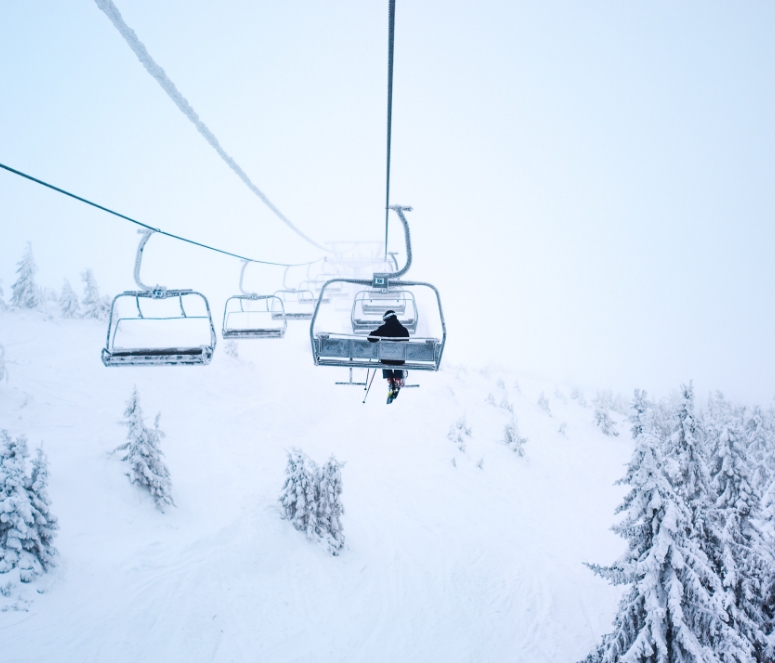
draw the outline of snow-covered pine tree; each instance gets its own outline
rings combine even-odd
[[[81,316],[80,306],[77,295],[70,284],[69,280],[65,279],[59,299],[60,312],[63,318],[67,318],[69,319],[82,317]]]
[[[7,309],[7,305],[5,301],[5,297],[4,292],[2,285],[2,281],[0,281],[0,311],[8,310]]]
[[[712,526],[706,528],[708,535],[705,547],[723,584],[725,605],[731,626],[750,643],[757,661],[761,663],[775,660],[766,635],[769,627],[764,618],[763,597],[771,584],[773,556],[768,553],[763,535],[755,523],[760,517],[760,500],[750,481],[752,469],[746,454],[746,441],[743,412],[735,409],[721,397],[717,397],[711,404],[707,429],[714,452],[711,465],[711,494],[715,501],[708,513]]]
[[[54,534],[57,528],[56,518],[50,513],[47,492],[47,464],[41,450],[32,465],[32,473],[27,472],[28,457],[27,442],[24,436],[13,438],[5,431],[0,431],[0,573],[5,573],[18,568],[21,582],[29,582],[53,566],[56,554],[53,544]]]
[[[36,456],[33,460],[31,474],[26,489],[32,509],[34,524],[35,536],[31,537],[29,543],[25,548],[37,558],[45,571],[54,565],[57,552],[53,544],[58,526],[58,518],[50,511],[51,502],[48,496],[48,459],[40,446]]]
[[[605,435],[615,437],[619,435],[615,422],[610,417],[607,410],[604,409],[603,406],[599,404],[595,406],[594,415],[595,423]]]
[[[747,446],[747,455],[750,460],[753,470],[750,482],[760,498],[775,475],[775,436],[772,429],[772,423],[760,406],[754,406],[745,418],[745,431]]]
[[[239,350],[237,342],[233,339],[229,339],[224,345],[224,353],[229,356],[237,360],[240,360],[239,354]]]
[[[279,499],[284,511],[284,517],[291,522],[294,528],[305,533],[309,539],[316,533],[317,519],[317,498],[316,494],[317,470],[315,463],[300,450],[293,447],[287,454],[286,479]]]
[[[32,252],[31,243],[28,242],[24,253],[17,266],[16,272],[17,276],[16,282],[12,285],[11,298],[11,305],[15,308],[35,309],[41,304],[41,292],[35,281],[35,276],[37,272],[37,267],[34,261]]]
[[[340,497],[342,490],[342,482],[341,469],[344,463],[339,463],[332,455],[325,465],[317,471],[317,512],[316,533],[326,542],[328,549],[333,555],[337,555],[344,546],[344,535],[340,516],[345,512]]]
[[[524,446],[528,440],[521,436],[519,432],[517,417],[513,413],[509,421],[504,428],[504,443],[520,457],[524,456]]]
[[[149,491],[157,507],[163,512],[166,505],[175,505],[171,496],[172,484],[169,471],[163,460],[163,453],[160,447],[160,441],[165,435],[159,428],[160,413],[156,416],[153,428],[145,427],[137,389],[135,386],[132,395],[127,402],[122,423],[127,427],[127,441],[113,451],[123,451],[125,455],[120,459],[129,463],[130,468],[127,474],[131,483],[136,483]]]
[[[587,406],[587,403],[583,393],[578,387],[574,387],[571,392],[571,399],[576,400],[580,406],[585,407]]]
[[[449,440],[456,444],[460,451],[464,452],[466,447],[465,440],[466,437],[471,437],[472,431],[468,425],[465,416],[462,416],[451,426],[447,436]]]
[[[84,283],[84,296],[82,300],[83,312],[83,317],[96,319],[102,321],[107,321],[110,309],[110,298],[100,296],[99,289],[91,269],[88,269],[81,273],[81,277]]]
[[[643,432],[647,417],[647,413],[650,411],[651,405],[648,400],[646,391],[639,389],[635,389],[633,400],[632,399],[628,419],[632,425],[631,430],[632,438],[637,439]]]
[[[671,435],[664,441],[661,453],[664,466],[674,488],[684,500],[692,513],[692,521],[697,529],[696,535],[703,539],[702,530],[703,517],[708,504],[708,483],[707,454],[703,444],[702,433],[695,417],[695,411],[693,387],[691,382],[687,385],[682,385],[679,399],[671,418]]]
[[[0,383],[4,378],[7,382],[8,376],[5,359],[5,352],[4,347],[0,344]]]
[[[589,565],[594,572],[615,585],[629,585],[613,624],[614,629],[586,659],[586,663],[716,663],[720,661],[753,662],[747,643],[729,626],[721,598],[721,582],[704,553],[692,538],[691,511],[659,467],[658,453],[661,444],[643,413],[640,417],[643,430],[636,436],[634,453],[625,475],[619,482],[631,487],[616,513],[626,512],[626,518],[612,529],[629,543],[626,553],[610,567]]]

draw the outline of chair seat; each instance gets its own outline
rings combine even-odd
[[[213,349],[209,347],[200,347],[190,348],[150,348],[117,350],[109,351],[103,348],[102,355],[102,361],[105,366],[134,365],[208,365],[212,359]]]

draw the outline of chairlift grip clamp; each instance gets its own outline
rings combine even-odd
[[[389,277],[392,275],[388,273],[374,273],[372,280],[372,288],[377,289],[384,291],[388,290],[390,284]]]

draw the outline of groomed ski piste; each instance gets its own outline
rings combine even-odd
[[[413,373],[408,380],[422,387],[404,390],[391,406],[385,404],[385,384],[378,377],[364,406],[362,387],[335,387],[333,381],[347,379],[346,370],[313,367],[306,323],[291,323],[286,340],[239,341],[237,359],[223,352],[222,340],[209,367],[104,367],[99,359],[106,328],[95,320],[66,320],[36,311],[0,311],[0,342],[4,345],[9,379],[0,384],[0,428],[27,436],[32,450],[42,442],[50,461],[50,499],[59,522],[57,567],[29,584],[17,583],[0,600],[0,658],[6,662],[300,661],[512,661],[579,661],[609,630],[621,593],[583,566],[584,562],[611,563],[626,545],[609,530],[624,489],[615,485],[633,449],[627,424],[614,413],[621,436],[607,437],[594,425],[592,404],[572,397],[570,387],[492,367],[455,364],[453,350],[438,373]],[[332,454],[342,461],[345,547],[336,557],[283,520],[279,501],[288,450],[297,446],[320,465]],[[162,447],[172,477],[175,506],[159,512],[148,493],[128,481],[125,464],[111,451],[125,440],[126,429],[118,423],[135,384],[148,422],[161,411]],[[504,443],[504,428],[512,416],[505,406],[511,403],[525,444],[522,458]],[[471,432],[460,445],[448,437],[451,428],[463,417]]]

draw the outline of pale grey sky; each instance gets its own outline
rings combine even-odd
[[[773,283],[775,7],[768,3],[685,2],[477,3],[397,0],[393,201],[415,206],[410,218],[417,247],[412,277],[431,280],[442,290],[450,328],[449,359],[499,362],[562,380],[626,390],[638,385],[661,394],[691,378],[701,394],[715,388],[748,400],[769,401],[775,394]],[[125,19],[231,155],[290,219],[316,240],[382,238],[387,2],[115,0]],[[0,5],[0,161],[154,225],[268,259],[301,261],[319,255],[281,225],[224,165],[143,68],[92,0],[56,3],[8,0]],[[58,288],[88,265],[109,293],[130,287],[136,229],[0,171],[0,275],[7,294],[24,242],[31,239],[43,284]],[[200,288],[218,303],[235,287],[240,264],[159,239],[148,250],[148,280]]]

